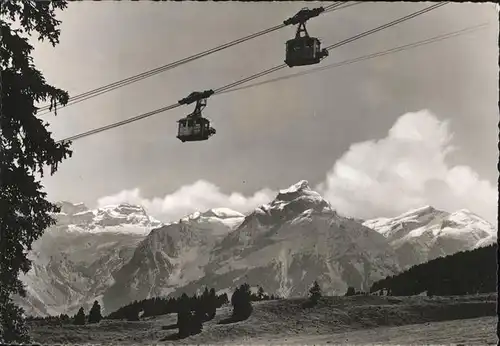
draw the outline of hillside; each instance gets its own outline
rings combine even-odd
[[[243,221],[244,215],[228,209],[221,208],[209,210],[203,213],[197,212],[184,218],[177,222],[163,226],[154,230],[136,246],[133,255],[128,262],[113,274],[114,282],[106,291],[103,296],[104,311],[111,312],[134,300],[140,300],[153,297],[166,296],[177,288],[202,277],[207,274],[205,267],[209,261],[211,253],[217,242],[221,240]]]
[[[469,251],[460,252],[453,255],[435,259],[429,262],[415,266],[397,275],[388,277],[374,283],[369,291],[373,292],[384,290],[391,295],[398,296],[416,295],[425,292],[429,295],[456,295],[484,293],[497,291],[497,245],[491,245],[486,247],[476,249]]]
[[[72,325],[58,326],[50,326],[31,323],[31,332],[35,341],[42,343],[89,343],[99,345],[118,344],[122,345],[143,344],[255,344],[285,344],[342,343],[370,344],[374,342],[385,344],[397,342],[401,344],[417,343],[422,344],[438,343],[445,344],[454,343],[486,345],[496,344],[497,340],[494,333],[496,324],[496,294],[452,297],[384,297],[376,296],[324,297],[315,308],[303,308],[304,299],[296,299],[258,302],[254,304],[254,312],[248,320],[230,324],[219,324],[219,322],[228,317],[231,312],[229,306],[218,309],[215,319],[204,324],[202,333],[180,340],[175,340],[175,324],[177,320],[176,314],[164,315],[135,322],[104,320],[96,325],[76,326]]]

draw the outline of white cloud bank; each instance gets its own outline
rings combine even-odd
[[[246,197],[239,193],[234,192],[228,195],[221,192],[217,186],[211,183],[200,180],[191,185],[183,186],[174,192],[162,198],[147,199],[142,197],[138,188],[131,190],[125,190],[115,195],[103,197],[98,200],[98,207],[122,203],[129,203],[143,206],[151,216],[155,217],[162,221],[174,221],[196,211],[205,211],[212,208],[224,207],[242,212],[246,212],[253,209],[259,205],[269,202],[275,195],[270,189],[264,189],[257,192],[252,196]]]
[[[441,121],[429,111],[423,110],[418,112],[403,114],[389,130],[387,137],[380,140],[353,144],[349,149],[334,165],[331,171],[327,173],[326,181],[315,187],[340,213],[358,218],[390,217],[424,205],[431,205],[439,209],[450,211],[467,208],[496,225],[497,205],[497,189],[488,181],[480,179],[477,173],[467,166],[449,167],[445,161],[446,156],[453,150],[448,122]],[[174,220],[195,211],[202,211],[216,207],[227,207],[244,213],[273,199],[276,193],[268,189],[259,190],[252,196],[246,197],[239,193],[223,194],[216,185],[201,180],[178,190],[162,198],[146,199],[141,197],[139,189],[123,191],[115,195],[101,198],[98,202],[99,206],[124,202],[143,205],[151,215],[165,221]],[[299,181],[305,177],[296,177]]]
[[[326,181],[316,188],[342,213],[362,218],[370,218],[384,216],[394,216],[414,208],[429,205],[448,211],[455,211],[463,208],[471,210],[496,225],[497,203],[497,189],[488,181],[480,179],[477,173],[467,166],[449,167],[445,161],[447,154],[456,149],[451,144],[452,135],[447,121],[441,121],[427,109],[417,112],[404,114],[395,123],[389,131],[387,137],[377,141],[369,141],[353,144],[345,154],[337,161],[332,169],[327,175]]]

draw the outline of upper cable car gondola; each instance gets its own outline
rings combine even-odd
[[[201,112],[206,106],[206,99],[214,93],[213,89],[202,92],[194,92],[177,103],[185,105],[196,102],[195,110],[184,118],[178,120],[178,133],[177,138],[183,142],[190,141],[197,141],[208,140],[208,138],[216,133],[216,130],[210,126],[210,121],[202,116]]]
[[[319,63],[324,57],[328,56],[329,53],[327,49],[321,49],[321,44],[319,39],[314,37],[310,37],[305,26],[305,22],[309,19],[320,14],[325,9],[321,7],[310,10],[306,8],[301,10],[294,16],[284,21],[284,25],[298,24],[295,38],[291,39],[286,42],[286,55],[285,62],[289,67],[311,65]]]

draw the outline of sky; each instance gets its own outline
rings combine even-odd
[[[273,199],[277,191],[305,179],[341,213],[358,218],[391,217],[426,204],[452,212],[466,207],[496,225],[498,137],[498,12],[492,4],[450,3],[431,12],[332,50],[323,65],[355,58],[486,22],[491,23],[486,29],[399,53],[209,98],[204,113],[218,132],[206,142],[182,143],[176,138],[177,120],[192,111],[193,105],[185,106],[118,128],[75,141],[72,145],[73,157],[63,162],[56,174],[42,178],[50,200],[84,202],[90,208],[125,202],[143,205],[153,216],[168,222],[191,212],[217,207],[226,207],[245,212]],[[66,90],[72,96],[163,65],[279,24],[302,8],[330,4],[326,2],[232,2],[83,2],[70,3],[57,17],[62,21],[60,43],[55,48],[47,43],[33,42],[35,63],[50,84]],[[54,137],[60,139],[175,103],[193,91],[217,88],[283,63],[285,42],[296,34],[294,27],[287,27],[59,111],[57,116],[45,115]],[[431,5],[427,3],[384,3],[367,3],[324,14],[307,22],[308,33],[330,45]],[[279,77],[312,67],[285,68],[262,79]]]

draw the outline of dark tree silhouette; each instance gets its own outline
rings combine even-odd
[[[101,321],[102,317],[101,312],[101,308],[98,302],[96,301],[94,301],[93,305],[90,311],[89,310],[88,323],[92,324],[93,323],[98,323]]]
[[[229,301],[227,293],[223,293],[222,295],[218,296],[219,306],[222,306],[229,303]]]
[[[183,293],[178,301],[177,324],[179,332],[178,333],[179,338],[183,338],[188,337],[191,333],[190,327],[191,323],[191,313],[189,297],[184,293]]]
[[[83,307],[81,307],[77,313],[74,318],[73,324],[78,325],[84,325],[85,323],[85,315]]]
[[[179,332],[178,335],[179,338],[184,338],[202,331],[202,322],[206,319],[206,300],[209,294],[206,288],[206,294],[199,297],[194,296],[190,298],[184,292],[178,302],[178,317],[177,324]]]
[[[216,311],[219,306],[219,301],[214,288],[212,288],[209,293],[208,297],[207,316],[207,320],[212,320],[216,315]]]
[[[354,287],[349,286],[345,294],[345,296],[351,296],[356,295],[356,292]]]
[[[257,296],[258,300],[264,300],[266,297],[266,295],[264,290],[260,285],[258,289]]]
[[[246,283],[240,286],[240,287],[236,289],[231,298],[231,303],[233,306],[233,312],[232,316],[234,320],[244,320],[248,318],[252,313],[253,309],[251,302],[251,293],[250,286]]]
[[[70,319],[68,315],[66,314],[60,314],[59,317],[59,319],[63,324],[68,322]]]
[[[309,297],[311,304],[316,305],[319,301],[322,295],[321,289],[317,281],[314,281],[314,282],[312,286],[309,291],[309,293],[310,297]]]
[[[50,213],[59,211],[58,207],[47,200],[40,181],[46,166],[50,167],[50,173],[54,175],[58,164],[70,154],[69,143],[57,144],[47,129],[48,124],[37,117],[35,103],[50,102],[51,106],[68,103],[68,93],[46,83],[42,73],[35,68],[31,55],[33,48],[25,37],[38,34],[38,40],[48,40],[54,47],[58,42],[60,22],[55,19],[55,9],[64,9],[67,5],[66,1],[36,1],[32,0],[16,1],[2,1],[0,8],[0,61],[2,92],[0,126],[0,254],[0,317],[1,331],[0,342],[29,342],[30,339],[22,317],[23,311],[12,303],[12,294],[26,295],[24,288],[18,277],[19,273],[29,271],[31,263],[26,256],[33,242],[40,237],[44,230],[56,222]]]

